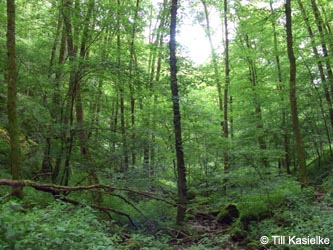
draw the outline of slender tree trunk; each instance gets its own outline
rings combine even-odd
[[[136,157],[135,146],[136,142],[135,140],[136,136],[135,131],[135,103],[134,88],[133,84],[134,80],[133,77],[137,71],[137,64],[135,52],[135,40],[136,36],[137,24],[138,15],[140,4],[140,0],[136,0],[134,19],[132,30],[130,46],[130,53],[129,74],[129,79],[130,99],[131,121],[131,129],[132,127],[131,136],[131,143],[132,141],[131,151],[132,165],[134,166],[136,163]],[[133,73],[134,70],[134,74]]]
[[[121,127],[122,143],[122,153],[123,151],[122,160],[122,171],[125,172],[128,170],[129,161],[127,143],[127,137],[125,121],[125,103],[124,92],[124,88],[121,77],[121,65],[122,67],[121,58],[121,44],[120,23],[120,10],[121,6],[119,0],[117,0],[117,66],[117,70],[118,86],[120,94],[119,102],[120,110],[120,123]]]
[[[51,83],[52,79],[52,74],[61,70],[55,70],[56,56],[57,49],[60,40],[60,46],[62,46],[62,39],[63,22],[63,18],[60,10],[60,6],[56,6],[58,10],[58,16],[57,25],[56,29],[55,36],[51,52],[49,67],[48,79]],[[58,124],[60,121],[59,117],[60,115],[60,103],[59,105],[60,97],[60,87],[57,83],[57,79],[55,79],[54,92],[52,98],[52,106],[50,107],[50,111],[53,123]],[[53,176],[52,160],[51,151],[52,146],[51,142],[52,142],[50,137],[45,138],[45,146],[43,159],[41,169],[42,173],[51,173],[51,176]],[[62,52],[60,47],[60,54]]]
[[[286,123],[286,112],[283,106],[281,114],[281,124],[283,131],[283,139],[284,153],[284,157],[281,161],[287,173],[289,174],[291,173],[290,168],[289,138],[288,127]],[[282,78],[282,74],[280,58],[278,51],[278,42],[276,28],[276,20],[274,17],[274,20],[272,20],[273,36],[274,40],[274,50],[275,60],[277,72],[277,76],[278,84],[277,88],[281,93],[281,103],[284,103],[285,98],[283,93],[284,87],[283,81]],[[273,9],[273,4],[272,0],[270,2],[270,9],[273,16],[275,17],[275,13]]]
[[[16,31],[15,22],[15,0],[7,0],[7,73],[6,78],[8,86],[7,97],[8,119],[8,130],[10,141],[10,145],[9,160],[12,177],[13,180],[19,180],[22,178],[21,167],[21,148],[19,138],[19,130],[17,118],[17,104],[16,100],[17,98],[16,94],[17,94],[16,84],[17,80],[16,63],[16,44],[15,29]],[[18,187],[14,187],[12,195],[13,195],[19,198],[23,198],[23,192],[22,188]]]
[[[87,165],[88,179],[90,185],[98,184],[99,182],[98,175],[97,177],[95,163],[92,158],[89,151],[88,142],[88,137],[84,127],[84,113],[82,101],[81,90],[81,83],[79,79],[81,77],[77,77],[75,82],[76,90],[75,103],[76,117],[78,129],[78,133],[80,144],[80,148],[81,154]],[[84,24],[81,42],[80,49],[80,59],[76,75],[80,75],[82,69],[82,65],[88,53],[87,46],[88,39],[89,35],[89,31],[90,21],[95,4],[95,0],[90,0],[88,4],[88,8],[86,16],[84,20]],[[97,202],[102,202],[102,194],[94,194],[93,199]]]
[[[229,100],[230,106],[230,112],[231,116],[229,120],[230,120],[230,137],[233,138],[234,138],[234,123],[232,113],[233,115],[233,96],[230,96]]]
[[[258,131],[259,134],[257,138],[258,143],[259,147],[259,148],[264,155],[267,149],[267,148],[264,135],[264,127],[263,123],[261,107],[261,103],[258,96],[257,89],[257,71],[255,62],[252,58],[248,57],[247,56],[247,60],[249,65],[249,76],[252,86],[253,93],[254,97],[253,96],[255,115],[256,127]],[[249,41],[248,35],[246,33],[245,35],[245,40],[247,47],[248,50],[254,52],[252,53],[256,53],[253,51]],[[262,155],[261,159],[262,163],[265,167],[268,167],[269,163],[267,157]]]
[[[324,105],[321,94],[318,88],[317,84],[315,84],[315,78],[313,74],[310,66],[306,64],[305,60],[303,60],[304,64],[308,71],[311,79],[312,85],[316,91],[317,97],[318,95],[318,100],[321,113],[322,119],[324,123],[325,130],[328,144],[330,152],[330,156],[332,159],[333,155],[332,146],[329,127],[327,123],[326,113],[324,110]],[[320,134],[319,131],[318,134]],[[321,143],[322,145],[322,142]]]
[[[311,4],[315,18],[316,24],[320,35],[321,45],[323,56],[324,54],[323,60],[325,64],[328,78],[329,84],[330,85],[331,99],[333,98],[333,74],[330,63],[330,58],[328,52],[327,46],[325,41],[325,37],[326,35],[324,31],[323,22],[322,18],[319,11],[318,7],[315,0],[311,0]]]
[[[114,152],[116,151],[116,136],[118,128],[118,118],[119,102],[118,98],[119,100],[118,93],[116,97],[113,101],[111,118],[110,123],[110,129],[113,135],[114,140],[113,141],[111,144]]]
[[[295,138],[297,156],[299,167],[299,175],[302,186],[306,186],[307,184],[306,165],[305,152],[302,135],[300,130],[298,114],[297,106],[296,87],[296,61],[293,48],[292,22],[291,7],[291,0],[286,0],[285,8],[286,20],[286,37],[288,57],[290,66],[290,81],[289,79],[290,87],[290,102],[292,125]]]
[[[223,118],[223,135],[226,140],[227,147],[224,153],[224,171],[227,172],[229,168],[230,163],[229,160],[229,152],[228,139],[229,135],[228,114],[228,92],[230,83],[230,79],[229,56],[229,48],[228,27],[228,4],[227,0],[224,0],[224,21],[225,43],[225,76],[224,97]]]
[[[306,12],[304,7],[302,3],[302,1],[298,0],[298,4],[302,14],[304,20],[307,27],[308,33],[311,40],[311,44],[313,52],[317,61],[317,65],[322,83],[324,94],[328,107],[331,126],[333,129],[333,114],[332,101],[329,89],[327,85],[328,84],[326,78],[324,69],[323,64],[316,46],[314,37],[314,33],[312,29]],[[326,48],[326,46],[322,44],[322,48]]]
[[[212,56],[212,63],[213,61],[215,79],[218,95],[218,104],[221,115],[222,116],[223,114],[223,109],[224,101],[223,103],[221,80],[220,73],[218,67],[217,55],[213,44],[210,27],[210,23],[208,10],[207,5],[205,0],[201,0],[202,4],[203,4],[206,22],[206,34],[207,34],[211,50]],[[223,119],[221,116],[221,123],[222,131],[224,131],[223,124],[224,126]]]
[[[75,41],[73,33],[71,18],[72,8],[72,0],[65,0],[63,8],[63,15],[65,28],[66,30],[67,46],[69,61],[71,67],[70,74],[69,85],[66,100],[67,101],[63,119],[63,123],[65,130],[62,134],[64,145],[65,158],[65,162],[64,171],[60,183],[64,185],[68,185],[69,180],[70,168],[70,162],[75,133],[75,129],[73,129],[74,113],[74,107],[76,95],[77,87],[78,77],[77,65],[75,64],[77,60],[77,46],[75,45]],[[75,8],[78,6],[76,1]]]
[[[153,92],[153,107],[154,113],[156,108],[158,97],[156,93],[155,86],[159,83],[162,63],[162,56],[163,40],[163,36],[160,36],[159,46],[158,51],[159,51],[157,61],[157,67],[156,69],[155,84],[153,80],[152,83],[151,88]],[[152,138],[151,142],[151,146],[150,151],[151,149],[150,156],[150,176],[154,176],[156,173],[156,168],[155,164],[156,160],[155,159],[156,155],[155,150],[156,138],[155,134],[156,126],[156,119],[154,115],[152,118],[152,134],[151,138]],[[165,21],[164,19],[163,26],[165,25]]]
[[[176,45],[176,30],[177,16],[178,0],[172,0],[171,7],[171,13],[170,36],[169,48],[170,50],[170,72],[171,76],[170,81],[172,97],[173,109],[173,118],[175,141],[175,146],[177,163],[178,185],[178,204],[176,224],[182,224],[184,220],[185,216],[186,208],[186,171],[183,150],[182,140],[181,117],[179,101],[178,85],[177,80],[177,68]]]
[[[60,92],[61,87],[62,71],[61,67],[62,67],[65,61],[66,51],[66,30],[64,25],[63,24],[62,31],[62,35],[58,61],[58,69],[56,69],[55,80],[55,87],[54,85],[55,91],[53,97],[53,101],[55,122],[59,124],[63,121],[63,112],[62,107],[61,90]],[[64,147],[65,143],[63,133],[64,132],[60,132],[60,146],[57,151],[57,156],[55,166],[52,172],[52,183],[56,183],[60,170],[62,162],[62,158],[64,153]]]
[[[159,13],[158,17],[159,23],[155,35],[151,35],[150,38],[151,47],[150,51],[148,64],[149,80],[149,84],[147,84],[147,88],[149,92],[148,96],[151,104],[152,102],[152,108],[149,108],[154,111],[149,113],[143,118],[144,126],[148,128],[147,134],[146,138],[152,137],[150,141],[149,138],[143,146],[143,150],[144,168],[147,173],[149,177],[153,177],[156,173],[155,168],[155,139],[156,119],[155,114],[157,99],[156,89],[156,85],[159,81],[161,69],[161,65],[163,46],[163,40],[165,36],[166,21],[168,13],[166,12],[167,8],[168,0],[164,0]]]
[[[44,173],[48,173],[51,177],[52,170],[52,166],[51,149],[51,140],[48,136],[45,141],[44,156],[43,156],[41,172]]]

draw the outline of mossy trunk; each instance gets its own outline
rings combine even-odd
[[[17,80],[16,63],[16,48],[15,25],[15,0],[7,0],[7,66],[7,73],[6,78],[8,86],[7,93],[8,123],[8,129],[10,141],[10,147],[9,160],[12,177],[13,180],[19,180],[22,178],[21,173],[21,150],[19,138],[19,131],[17,117],[17,112],[16,91],[17,93],[16,84]],[[22,198],[23,192],[21,187],[13,187],[13,195],[19,198]]]

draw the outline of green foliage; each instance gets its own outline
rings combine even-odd
[[[228,17],[233,25],[229,36],[230,78],[228,121],[230,135],[227,139],[221,136],[221,121],[223,117],[218,106],[215,71],[212,62],[197,67],[185,57],[183,46],[178,47],[178,74],[182,124],[183,148],[187,173],[189,220],[195,220],[195,213],[212,214],[223,209],[218,217],[219,221],[231,212],[224,208],[229,204],[235,204],[239,215],[225,233],[214,238],[205,235],[199,243],[184,247],[190,249],[221,249],[217,242],[227,248],[229,240],[249,242],[248,249],[259,249],[258,235],[312,234],[333,235],[332,214],[320,208],[333,208],[333,190],[332,163],[329,150],[332,136],[329,113],[331,102],[325,94],[325,88],[332,88],[319,77],[318,62],[322,61],[325,75],[329,76],[325,63],[333,64],[321,54],[315,58],[305,21],[295,1],[293,5],[294,44],[297,60],[297,93],[300,125],[303,133],[308,161],[308,175],[311,185],[321,185],[303,190],[293,176],[284,174],[285,149],[288,145],[289,164],[297,175],[297,163],[289,112],[288,82],[289,70],[286,49],[283,5],[281,1],[273,2],[273,12],[266,1],[231,1]],[[85,185],[93,167],[101,183],[153,193],[176,202],[177,176],[174,150],[167,42],[169,11],[162,6],[162,1],[96,1],[87,27],[86,56],[72,62],[66,49],[64,62],[60,63],[61,36],[65,26],[62,22],[57,32],[58,18],[63,21],[63,1],[17,0],[17,30],[18,111],[23,158],[23,178],[31,178],[40,172],[42,163],[47,151],[53,171],[59,157],[61,161],[59,176],[63,174],[65,161],[69,160],[69,185]],[[175,207],[131,193],[113,191],[114,196],[104,195],[103,205],[129,214],[141,231],[133,232],[124,216],[112,214],[113,219],[124,226],[106,228],[90,208],[74,207],[53,201],[53,196],[25,187],[25,198],[19,203],[13,201],[0,206],[0,245],[5,249],[167,249],[169,237],[165,234],[157,235],[163,227],[170,227],[175,221]],[[0,1],[0,178],[10,178],[8,163],[9,142],[6,113],[6,87],[4,74],[6,67],[6,1]],[[321,43],[332,44],[332,1],[325,0],[317,1],[324,28],[324,36],[318,30],[310,0],[303,0],[314,35],[315,46],[322,47]],[[73,40],[79,56],[83,39],[84,20],[88,12],[89,1],[77,0],[73,2],[71,18]],[[200,0],[194,0],[188,5],[182,3],[180,15],[195,17],[192,21],[203,24],[205,17]],[[78,99],[69,93],[72,70],[79,82],[84,122],[78,126],[76,118]],[[224,18],[222,1],[207,1],[210,17]],[[216,46],[217,60],[223,94],[225,53]],[[84,203],[92,200],[88,191],[71,193],[71,198]],[[83,130],[88,139],[85,158],[80,149],[80,134]],[[224,156],[227,151],[231,167],[227,173],[223,171]],[[67,107],[74,102],[72,121],[64,122],[70,112]],[[126,155],[130,158],[128,171],[121,172]],[[2,203],[12,187],[1,188]],[[325,193],[318,205],[314,190]],[[219,33],[213,31],[215,21],[211,20],[211,32],[219,38]],[[69,142],[69,130],[74,132],[73,143]],[[273,32],[278,40],[275,49]],[[264,168],[263,159],[267,159],[268,165]],[[333,53],[331,45],[328,58]],[[226,43],[219,40],[219,47]],[[49,138],[50,148],[45,147]],[[54,52],[53,63],[49,59]],[[185,14],[187,7],[191,13]],[[124,105],[121,111],[121,98]]]
[[[161,224],[160,226],[166,226],[171,225],[174,223],[175,213],[176,210],[171,207],[171,206],[160,201],[152,200],[143,200],[139,202],[137,207],[153,222]]]
[[[300,195],[298,199],[294,199],[294,205],[292,209],[286,205],[276,209],[273,211],[274,215],[270,218],[251,224],[248,239],[255,239],[259,240],[260,236],[265,235],[282,235],[302,237],[310,236],[311,237],[318,236],[330,238],[333,232],[332,226],[333,224],[333,217],[331,212],[322,210],[317,206],[308,203],[306,195]],[[302,249],[331,249],[321,246],[302,246]],[[291,249],[300,249],[299,246],[290,246]],[[276,245],[277,249],[284,249],[282,245],[280,248]]]
[[[1,206],[0,215],[0,244],[3,249],[12,249],[23,250],[31,249],[35,250],[64,249],[114,249],[112,240],[105,232],[105,228],[98,220],[93,210],[88,207],[80,208],[69,205],[59,202],[54,202],[44,208],[35,208],[31,210],[26,210],[19,202],[11,201]]]
[[[126,244],[122,246],[118,246],[118,249],[125,250],[163,250],[168,249],[168,245],[166,241],[168,239],[164,238],[157,238],[153,236],[150,236],[142,234],[131,234],[131,238],[130,239]]]

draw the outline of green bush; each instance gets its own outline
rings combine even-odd
[[[29,211],[25,210],[19,202],[11,201],[0,207],[0,244],[2,249],[29,250],[35,250],[80,249],[94,250],[101,249],[114,249],[112,239],[104,232],[104,228],[97,219],[93,210],[88,207],[81,208],[72,206],[61,202],[54,202],[45,208],[39,209],[36,208]]]

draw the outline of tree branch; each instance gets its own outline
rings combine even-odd
[[[133,193],[146,197],[164,202],[172,206],[176,206],[177,204],[170,202],[163,198],[155,196],[153,193],[146,192],[144,191],[140,191],[122,187],[114,187],[107,185],[99,184],[84,186],[67,186],[59,185],[48,183],[40,183],[28,180],[19,181],[4,179],[0,179],[0,186],[23,187],[31,187],[37,190],[54,194],[59,194],[60,192],[81,191],[88,190],[92,191],[103,190],[111,196],[113,191],[122,191],[126,192]]]

